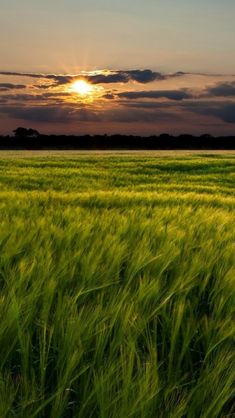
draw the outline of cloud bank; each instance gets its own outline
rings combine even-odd
[[[0,75],[5,76],[10,76],[25,77],[37,79],[53,81],[56,86],[69,84],[78,78],[82,78],[86,80],[92,84],[109,84],[134,82],[141,84],[147,84],[152,82],[157,81],[165,80],[169,78],[181,77],[186,73],[180,72],[169,74],[165,74],[147,69],[143,70],[120,70],[106,71],[106,70],[95,73],[87,74],[81,73],[70,75],[52,74],[16,72],[12,72],[0,71]]]
[[[192,98],[192,95],[188,92],[184,90],[160,90],[158,91],[139,91],[123,92],[118,94],[119,99],[120,98],[131,99],[154,99],[165,98],[170,100],[179,101]]]
[[[26,87],[26,85],[20,84],[4,83],[0,83],[0,92],[3,92],[13,90],[25,89]]]
[[[225,83],[220,83],[213,87],[207,89],[207,93],[209,96],[216,97],[235,97],[235,82],[227,82]]]
[[[105,126],[115,124],[120,127],[127,124],[134,129],[140,125],[151,126],[165,125],[171,127],[179,123],[183,127],[188,125],[192,119],[196,125],[231,127],[235,126],[235,76],[229,76],[225,77],[208,75],[179,72],[166,74],[148,69],[134,70],[109,70],[72,74],[50,74],[23,72],[0,72],[0,118],[38,124],[50,124],[54,126],[63,124],[67,126],[86,123],[92,127],[95,123]],[[93,92],[98,92],[93,101],[84,102],[70,88],[70,84],[80,78],[86,80],[94,86]],[[208,77],[211,77],[210,81],[212,85],[208,86]],[[4,77],[15,77],[10,79]]]

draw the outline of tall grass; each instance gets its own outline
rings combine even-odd
[[[0,418],[53,418],[217,418],[233,416],[233,383],[235,371],[234,339],[235,265],[235,233],[234,198],[235,156],[184,156],[159,158],[135,156],[98,156],[29,158],[0,160],[0,220]]]

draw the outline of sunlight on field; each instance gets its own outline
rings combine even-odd
[[[133,153],[126,155],[115,153],[67,153],[21,153],[0,153],[0,211],[1,217],[0,240],[1,251],[0,258],[1,290],[0,299],[1,321],[0,326],[1,344],[0,417],[77,418],[171,418],[213,418],[229,416],[232,412],[232,394],[234,353],[232,343],[234,333],[235,223],[235,155],[227,153]]]

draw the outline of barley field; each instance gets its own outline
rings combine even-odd
[[[235,373],[234,337],[235,289],[235,153],[101,153],[0,152],[0,418],[227,418],[235,415],[233,384]]]

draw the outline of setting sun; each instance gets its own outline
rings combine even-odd
[[[86,96],[90,94],[93,90],[93,89],[92,85],[91,85],[84,80],[77,80],[72,84],[71,89],[73,92],[78,94],[82,96]]]

